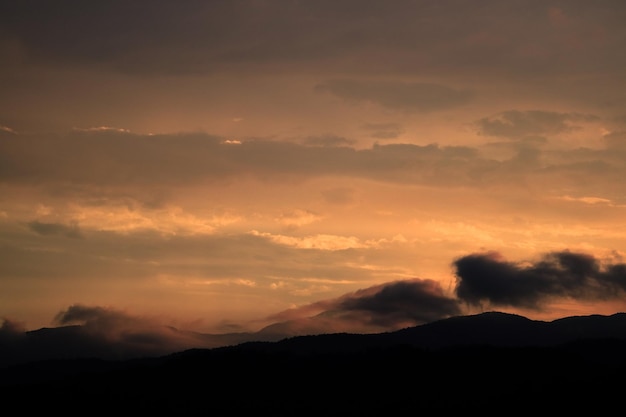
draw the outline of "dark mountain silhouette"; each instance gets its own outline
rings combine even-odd
[[[194,345],[209,348],[233,345],[252,340],[267,341],[278,341],[287,335],[249,333],[206,334],[181,330],[166,326],[161,327],[168,332],[161,342],[157,336],[143,334],[139,332],[116,335],[112,337],[104,332],[93,331],[84,325],[69,325],[9,334],[0,334],[0,368],[21,363],[54,359],[75,359],[96,358],[110,360],[124,360],[147,357],[156,357],[191,348]]]
[[[241,347],[251,347],[298,353],[352,352],[366,349],[400,345],[430,350],[436,349],[484,346],[499,347],[553,347],[593,340],[626,340],[626,313],[618,313],[608,316],[599,315],[575,316],[549,321],[532,320],[519,315],[499,312],[488,312],[475,315],[453,317],[388,333],[368,334],[353,334],[345,333],[291,337],[272,343],[249,342],[241,343]],[[607,360],[606,356],[597,360]]]
[[[388,335],[399,342],[406,342],[429,348],[436,348],[454,346],[479,345],[508,346],[553,346],[584,339],[626,339],[626,313],[618,313],[607,316],[598,315],[582,316],[575,316],[549,321],[543,321],[531,320],[522,316],[498,312],[489,312],[470,316],[459,316],[411,328],[404,329]]]
[[[33,361],[0,369],[0,394],[5,404],[19,402],[22,412],[61,411],[72,414],[96,408],[98,412],[150,413],[173,415],[237,415],[244,413],[283,415],[397,415],[401,413],[478,411],[489,414],[544,412],[593,411],[596,415],[620,406],[626,383],[622,378],[626,368],[626,314],[579,316],[550,321],[536,321],[517,315],[492,312],[475,315],[455,317],[393,332],[376,334],[333,334],[291,337],[274,342],[254,341],[210,349],[190,349],[167,355],[126,360],[78,359]]]

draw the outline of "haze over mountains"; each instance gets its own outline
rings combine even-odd
[[[367,334],[340,333],[300,336],[270,332],[265,329],[255,333],[209,334],[196,334],[192,336],[208,341],[206,345],[215,348],[250,346],[262,346],[268,350],[286,350],[296,352],[331,352],[348,351],[395,346],[411,346],[423,349],[440,349],[479,346],[508,347],[554,347],[590,340],[612,340],[626,343],[626,314],[575,316],[549,321],[532,320],[522,316],[494,311],[475,315],[457,316],[391,332]],[[85,359],[96,358],[108,360],[124,360],[151,357],[158,357],[194,348],[182,348],[178,351],[171,345],[164,345],[159,349],[155,348],[150,351],[140,349],[141,340],[134,340],[136,348],[132,349],[131,341],[101,341],[81,325],[27,331],[22,337],[11,339],[5,335],[0,346],[3,367],[35,361],[61,359]],[[167,330],[183,338],[189,333],[168,327]]]

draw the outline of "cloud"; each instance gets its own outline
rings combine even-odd
[[[96,126],[98,127],[80,128],[76,128],[76,126],[73,130],[81,132],[105,132],[109,131],[121,133],[130,133],[130,130],[122,128],[119,128],[107,126]]]
[[[326,92],[351,102],[368,102],[377,104],[386,108],[422,112],[430,112],[452,108],[469,103],[473,94],[468,91],[454,89],[443,85],[426,83],[391,81],[360,81],[344,79],[335,79],[316,86],[316,91]]]
[[[316,213],[312,212],[308,210],[300,209],[295,209],[282,212],[276,220],[281,224],[292,230],[321,220],[323,217]]]
[[[70,218],[81,218],[81,228],[86,229],[124,233],[147,231],[156,231],[162,234],[211,234],[217,229],[240,221],[239,217],[226,212],[221,214],[199,217],[187,212],[181,207],[162,203],[158,201],[143,203],[130,198],[112,199],[101,197],[101,201],[93,202],[88,198],[68,205],[64,214]]]
[[[0,141],[0,180],[16,184],[41,184],[107,186],[151,185],[161,187],[198,184],[207,181],[220,181],[230,178],[278,179],[282,182],[285,178],[324,177],[331,175],[373,178],[380,180],[405,182],[459,178],[457,171],[482,162],[474,150],[466,147],[441,147],[434,145],[423,146],[407,144],[375,145],[369,149],[358,150],[345,146],[306,146],[301,144],[268,140],[246,140],[235,146],[224,143],[222,138],[206,134],[182,134],[142,135],[105,130],[85,132],[75,131],[65,135],[23,135],[19,141],[6,138]],[[451,168],[454,172],[446,173]]]
[[[19,141],[9,137],[0,138],[0,180],[9,185],[52,186],[65,190],[98,189],[99,193],[116,188],[128,194],[128,189],[137,185],[163,190],[179,186],[189,187],[210,183],[220,184],[226,180],[249,179],[272,182],[301,181],[306,179],[336,177],[371,179],[389,183],[437,186],[481,186],[504,183],[519,184],[532,179],[555,187],[564,186],[589,187],[595,190],[617,187],[626,171],[626,161],[620,148],[600,149],[581,148],[548,152],[537,149],[520,149],[518,154],[503,160],[491,158],[479,148],[460,146],[419,145],[406,143],[373,145],[369,148],[357,149],[346,146],[310,146],[292,142],[255,139],[243,140],[236,146],[225,143],[222,137],[201,133],[146,135],[119,132],[106,130],[55,135],[22,134]],[[548,128],[519,128],[525,132],[546,132]],[[564,128],[558,121],[556,130]]]
[[[131,353],[154,354],[182,349],[197,344],[201,344],[201,340],[197,340],[190,334],[186,334],[175,329],[161,324],[154,319],[132,315],[120,310],[96,306],[88,306],[76,304],[58,313],[54,319],[54,323],[60,326],[77,325],[84,334],[101,343],[115,344],[116,348]]]
[[[578,202],[590,205],[614,205],[610,199],[595,197],[588,196],[578,197],[572,197],[567,195],[559,198],[565,201]]]
[[[347,187],[335,187],[320,191],[325,201],[331,204],[341,205],[353,203],[354,199],[355,190],[351,188]]]
[[[338,305],[336,310],[358,313],[367,313],[372,324],[393,328],[402,323],[412,323],[412,325],[429,322],[448,316],[459,314],[460,310],[456,300],[445,296],[443,290],[438,282],[426,279],[414,279],[414,280],[394,282],[375,287],[357,291],[351,296],[344,297]]]
[[[3,178],[21,181],[50,179],[65,183],[97,185],[152,182],[166,185],[183,181],[206,178],[215,175],[223,177],[245,169],[245,160],[252,157],[249,153],[255,144],[245,144],[233,147],[223,143],[222,139],[214,136],[198,134],[178,135],[139,135],[107,129],[90,131],[75,131],[62,135],[30,135],[19,141],[7,139],[0,141],[0,150],[8,152],[0,158],[4,165],[0,173]],[[244,159],[237,163],[237,154]],[[38,147],[37,151],[30,146]]]
[[[537,140],[545,135],[549,135],[570,132],[579,128],[573,123],[598,120],[597,116],[572,113],[565,113],[537,110],[522,111],[516,110],[508,110],[491,117],[482,118],[476,122],[480,133],[484,135],[512,139],[533,139]]]
[[[308,146],[326,146],[330,147],[335,146],[348,146],[354,143],[354,141],[341,137],[333,135],[323,135],[321,136],[313,136],[305,138],[302,143]]]
[[[626,151],[626,131],[614,131],[616,132],[611,132],[604,135],[603,134],[603,138],[606,144],[607,148],[612,149],[619,151]]]
[[[336,331],[352,331],[356,329],[367,332],[382,331],[412,326],[451,316],[460,314],[461,310],[457,300],[446,295],[438,282],[427,279],[412,279],[395,281],[362,289],[334,299],[325,300],[274,314],[268,319],[280,321],[265,329],[264,332],[286,330],[302,332],[321,331],[327,332]]]
[[[26,331],[25,325],[23,323],[7,318],[3,318],[2,326],[0,326],[0,338],[12,337],[16,335],[20,335]]]
[[[91,324],[103,329],[111,328],[113,324],[123,322],[129,321],[129,317],[125,314],[119,311],[109,310],[102,307],[92,307],[80,305],[73,305],[66,310],[59,312],[56,316],[54,320],[58,325],[79,324]]]
[[[357,237],[351,236],[341,236],[325,234],[320,234],[312,236],[298,237],[282,235],[276,235],[268,233],[262,233],[255,230],[250,233],[255,236],[260,236],[268,239],[272,242],[281,245],[302,249],[313,249],[327,251],[338,251],[350,249],[366,248],[370,247],[371,242],[361,242]]]
[[[370,136],[379,139],[391,139],[399,137],[400,135],[404,133],[404,129],[399,124],[395,123],[368,123],[362,126],[363,129],[370,132]]]
[[[498,253],[474,254],[462,257],[453,262],[457,278],[456,294],[460,300],[472,305],[480,305],[484,303],[495,306],[532,308],[540,309],[543,303],[562,298],[585,300],[615,299],[624,296],[626,289],[626,264],[619,263],[611,264],[603,264],[591,255],[566,251],[548,253],[535,263],[518,263],[506,261]]]
[[[275,323],[255,333],[238,333],[208,334],[182,330],[163,324],[157,317],[140,316],[109,307],[74,304],[56,314],[53,323],[57,326],[27,332],[18,322],[6,319],[0,329],[0,366],[42,359],[96,357],[107,359],[122,359],[151,356],[158,356],[193,348],[210,348],[235,344],[247,341],[275,340],[299,334],[313,334],[339,332],[377,332],[401,328],[459,314],[460,309],[457,301],[446,296],[437,282],[430,280],[413,279],[387,283],[359,290],[334,299],[324,300],[298,308],[277,313],[268,318]],[[241,285],[251,285],[247,281]]]
[[[0,329],[0,366],[45,359],[88,358],[94,357],[113,360],[160,356],[192,348],[210,348],[237,343],[248,339],[250,335],[245,333],[237,333],[218,335],[199,333],[181,330],[163,324],[156,318],[138,316],[119,310],[106,307],[75,304],[57,314],[54,323],[58,326],[31,331],[26,331],[16,322],[6,319]]]
[[[547,70],[556,72],[594,69],[617,70],[623,68],[623,57],[613,52],[623,39],[623,5],[612,1],[587,2],[581,1],[569,2],[558,9],[536,1],[509,2],[487,1],[476,4],[453,0],[434,6],[428,2],[399,0],[392,3],[364,2],[356,0],[302,2],[282,1],[262,2],[241,0],[225,2],[183,1],[173,7],[166,1],[137,1],[130,5],[118,0],[98,4],[62,0],[48,6],[29,1],[3,2],[0,11],[0,25],[6,40],[21,45],[14,57],[26,56],[30,61],[40,64],[103,68],[135,74],[199,74],[230,70],[255,71],[340,69],[377,74],[383,69],[390,72],[435,74],[445,68],[466,71],[500,71],[505,74]]]
[[[0,132],[5,132],[13,135],[17,135],[17,132],[13,129],[9,127],[2,125],[0,125]]]
[[[45,236],[51,236],[58,235],[67,237],[72,238],[81,238],[82,234],[79,228],[78,224],[74,224],[68,225],[57,223],[48,223],[36,221],[28,222],[29,229],[40,235]]]
[[[543,303],[564,298],[583,300],[612,300],[626,295],[626,263],[603,263],[588,254],[562,251],[545,254],[537,262],[508,262],[495,252],[468,255],[453,261],[458,279],[454,296],[449,296],[438,281],[415,278],[387,282],[278,312],[262,319],[273,323],[254,333],[207,334],[182,330],[164,324],[156,317],[140,316],[109,307],[74,304],[56,315],[53,322],[57,327],[25,332],[23,324],[6,318],[0,328],[0,365],[45,358],[98,357],[113,359],[147,356],[157,356],[191,348],[210,348],[254,340],[276,340],[295,335],[345,332],[354,333],[380,333],[423,324],[463,314],[463,305],[540,309]],[[243,280],[238,285],[255,285]]]
[[[391,268],[372,270],[359,261],[365,255],[393,250],[376,242],[365,241],[351,236],[315,234],[304,236],[295,236],[265,232],[198,234],[164,234],[157,231],[134,231],[130,233],[90,230],[88,239],[57,239],[51,241],[33,233],[23,233],[15,226],[16,233],[4,223],[1,231],[12,238],[5,241],[0,256],[0,284],[6,287],[18,280],[21,285],[33,287],[42,279],[57,283],[46,292],[46,302],[65,297],[74,288],[73,277],[81,277],[81,284],[87,287],[92,294],[101,295],[106,301],[111,288],[132,284],[129,290],[118,296],[112,295],[119,303],[131,302],[148,291],[157,297],[167,297],[170,303],[186,302],[189,290],[212,297],[213,290],[225,295],[210,308],[231,308],[226,299],[237,294],[250,294],[244,287],[234,289],[229,287],[235,280],[248,279],[257,282],[258,294],[269,289],[271,284],[287,280],[289,285],[281,291],[290,294],[310,292],[314,285],[308,279],[326,278],[325,291],[345,287],[345,281],[356,279],[371,282],[385,276],[398,276],[398,271]],[[39,303],[41,294],[37,292],[22,297],[21,302]],[[209,282],[213,285],[211,291],[206,287]]]

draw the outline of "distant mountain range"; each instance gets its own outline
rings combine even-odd
[[[67,395],[97,403],[112,413],[118,407],[137,412],[165,412],[169,415],[206,415],[233,412],[266,412],[275,415],[305,415],[309,413],[329,415],[387,415],[402,412],[464,411],[505,406],[530,412],[542,404],[578,412],[586,407],[596,407],[594,413],[612,404],[616,406],[626,387],[623,376],[626,371],[626,314],[577,316],[550,321],[531,320],[522,316],[497,312],[455,317],[393,332],[374,334],[332,334],[288,337],[275,341],[252,341],[209,349],[189,349],[161,356],[115,360],[99,357],[87,349],[82,358],[26,361],[0,369],[0,395],[13,399],[36,395],[45,401],[47,410],[77,405],[67,401]],[[71,327],[34,332],[41,344],[49,336],[56,341],[61,340],[54,331],[72,333]],[[31,403],[31,411],[37,411],[38,403]]]
[[[618,313],[606,316],[602,315],[574,316],[548,321],[532,320],[519,315],[499,312],[487,312],[475,315],[458,316],[392,332],[372,334],[350,334],[346,333],[290,337],[271,343],[250,342],[241,344],[240,348],[264,346],[267,350],[287,350],[294,353],[312,352],[317,353],[360,350],[393,346],[408,346],[430,350],[472,347],[563,347],[593,341],[603,341],[626,342],[626,313]],[[597,360],[607,360],[605,356]]]

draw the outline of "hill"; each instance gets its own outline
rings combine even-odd
[[[619,406],[625,385],[621,377],[626,369],[626,314],[571,317],[550,322],[536,321],[519,316],[496,312],[452,318],[394,332],[370,335],[352,334],[334,334],[288,338],[275,342],[248,342],[228,347],[187,350],[159,357],[127,360],[82,359],[37,361],[8,367],[0,371],[1,395],[5,404],[19,401],[21,412],[60,411],[67,413],[87,412],[95,407],[99,412],[150,413],[172,415],[238,415],[244,413],[280,415],[397,415],[401,413],[473,411],[511,413],[557,410],[561,412],[592,409],[597,413]]]

